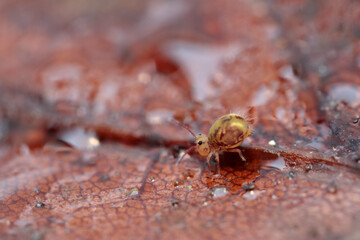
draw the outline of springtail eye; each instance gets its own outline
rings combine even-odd
[[[200,141],[199,140],[198,145],[202,145],[202,143],[204,142]]]

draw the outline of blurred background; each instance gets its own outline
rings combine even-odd
[[[360,2],[352,0],[238,0],[206,1],[150,0],[146,1],[84,0],[73,1],[23,0],[2,0],[0,5],[0,190],[1,235],[6,238],[22,238],[30,234],[34,239],[87,238],[105,237],[156,238],[177,235],[193,239],[220,237],[231,238],[241,235],[250,239],[354,239],[358,237],[360,187],[357,176],[360,159]],[[189,164],[174,169],[174,162],[192,142],[191,136],[170,120],[175,119],[190,126],[195,133],[206,133],[215,119],[230,112],[246,115],[253,119],[254,134],[243,143],[248,163],[238,165],[233,155],[224,155],[222,175],[214,178],[210,172],[203,173],[202,159],[194,153]],[[129,226],[142,226],[145,230],[141,233]],[[260,168],[269,159],[276,162]]]

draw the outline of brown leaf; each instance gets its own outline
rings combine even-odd
[[[358,26],[360,6],[356,1],[206,1],[149,1],[145,4],[137,1],[63,1],[59,3],[37,0],[31,4],[21,0],[0,3],[1,48],[0,87],[0,237],[6,239],[238,239],[359,239],[360,194],[359,175],[360,99]],[[247,162],[240,161],[237,154],[224,152],[220,156],[221,174],[216,174],[207,168],[204,158],[194,152],[177,166],[176,161],[192,143],[191,135],[171,121],[176,119],[190,126],[197,133],[206,133],[216,118],[230,112],[246,114],[250,106],[254,132],[241,147]]]

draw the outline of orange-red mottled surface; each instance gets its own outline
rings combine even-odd
[[[0,5],[0,239],[212,239],[360,239],[360,68],[360,2],[348,0],[336,1],[289,0],[155,1],[88,1],[4,0]],[[192,143],[191,136],[170,119],[175,119],[191,127],[195,133],[208,133],[209,128],[218,117],[231,112],[245,114],[250,106],[254,132],[240,147],[247,161],[241,161],[236,153],[220,154],[220,174],[209,171],[203,158],[194,152],[177,166],[176,161]]]

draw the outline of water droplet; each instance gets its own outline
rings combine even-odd
[[[245,191],[250,191],[255,189],[255,185],[252,183],[244,183],[243,182],[242,187]]]
[[[193,178],[194,177],[194,173],[193,172],[189,170],[186,170],[182,172],[183,179],[187,180]]]
[[[80,128],[76,128],[64,132],[60,137],[59,139],[78,149],[85,150],[94,149],[100,146],[100,142],[94,133],[83,130],[85,129]]]
[[[135,187],[135,188],[129,190],[127,194],[127,196],[135,196],[139,194],[139,192],[138,188]]]
[[[180,203],[181,202],[177,199],[171,198],[169,200],[172,206],[174,207],[178,207]]]
[[[188,191],[192,191],[192,186],[190,185],[188,185],[187,188]]]
[[[173,184],[175,186],[173,187],[177,187],[180,186],[184,184],[184,181],[180,179],[176,179]]]
[[[312,170],[313,166],[310,164],[309,164],[305,166],[305,171],[308,172]]]
[[[275,140],[270,140],[268,143],[269,145],[274,147],[275,145],[276,147],[276,143]]]
[[[252,191],[245,192],[242,197],[247,200],[253,200],[257,198],[263,191],[255,190],[250,190]]]
[[[284,158],[282,157],[278,157],[277,159],[273,161],[267,162],[261,167],[266,169],[268,168],[272,169],[271,168],[277,169],[281,171],[285,169],[286,168],[286,164]]]
[[[42,192],[39,190],[40,189],[36,187],[34,190],[36,194],[40,194]]]
[[[289,171],[288,176],[288,178],[292,180],[292,178],[293,180],[295,176],[295,172],[293,171]]]
[[[358,117],[354,119],[352,123],[355,124],[357,124],[359,121],[360,117]]]
[[[328,193],[335,194],[337,191],[337,186],[335,182],[332,182],[328,184],[326,188],[326,190]]]
[[[216,199],[226,196],[228,193],[227,189],[224,187],[216,187],[212,189],[208,194],[214,199]]]
[[[150,181],[151,183],[155,182],[155,178],[156,177],[153,176],[149,177],[148,181],[149,179],[149,183]]]
[[[42,202],[37,202],[35,205],[35,207],[40,208],[42,208],[46,205]]]

